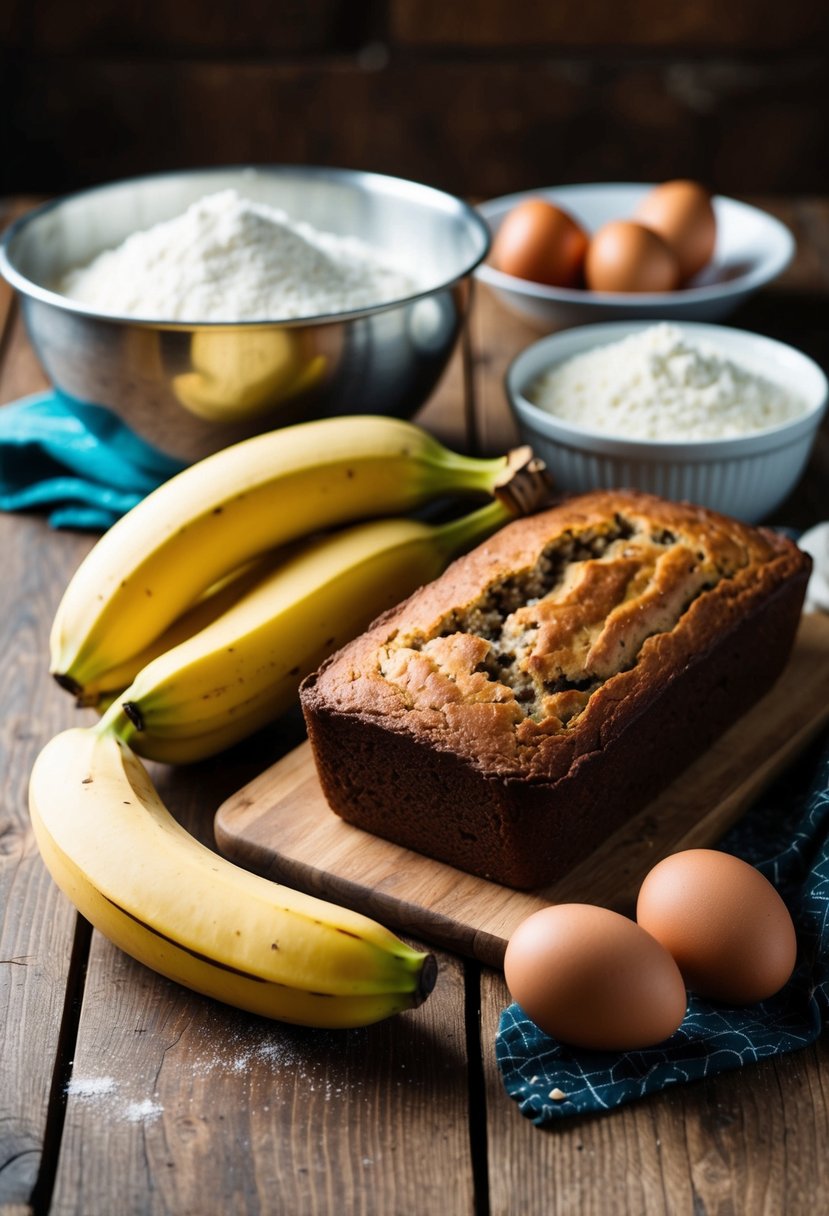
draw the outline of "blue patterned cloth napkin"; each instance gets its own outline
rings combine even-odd
[[[540,1127],[568,1116],[605,1111],[679,1083],[701,1079],[807,1046],[818,1037],[829,1011],[829,740],[828,736],[770,789],[717,846],[755,865],[777,888],[793,915],[799,943],[798,965],[789,983],[775,997],[745,1009],[728,1008],[691,996],[683,1025],[661,1046],[622,1054],[570,1049],[544,1034],[515,1003],[502,1013],[496,1040],[496,1055],[504,1086],[524,1114]]]
[[[97,530],[105,530],[157,486],[182,469],[182,463],[145,442],[106,408],[76,400],[52,389],[0,407],[0,511],[46,511],[52,527]]]

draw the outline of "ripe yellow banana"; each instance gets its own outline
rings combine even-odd
[[[95,707],[101,712],[132,682],[138,673],[154,659],[194,635],[216,620],[259,582],[291,553],[292,547],[286,546],[251,561],[221,579],[200,596],[193,605],[138,654],[103,672],[94,680],[88,681],[77,700],[80,707]]]
[[[414,950],[371,919],[276,884],[233,865],[188,835],[163,805],[142,764],[126,746],[99,725],[90,729],[76,728],[57,735],[42,750],[31,775],[29,797],[32,825],[41,854],[55,881],[83,915],[121,949],[154,970],[198,992],[260,1015],[304,1025],[332,1028],[366,1025],[420,1004],[435,983],[435,958]]]
[[[355,525],[299,548],[219,617],[195,635],[150,662],[107,712],[102,722],[144,757],[182,763],[216,753],[271,721],[295,703],[300,682],[330,654],[364,629],[372,619],[442,572],[451,556],[485,538],[510,518],[510,511],[497,500],[459,519],[436,526],[401,517]]]
[[[203,591],[227,573],[263,551],[338,524],[409,511],[431,499],[458,493],[490,494],[507,466],[507,457],[487,461],[454,454],[413,424],[385,417],[351,416],[306,423],[257,436],[217,453],[188,468],[157,489],[105,533],[75,573],[58,608],[51,635],[51,670],[60,683],[82,697],[88,683],[142,650],[186,610]]]

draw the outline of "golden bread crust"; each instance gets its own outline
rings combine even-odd
[[[626,738],[639,740],[643,715],[658,738],[661,704],[673,684],[672,705],[685,683],[689,718],[704,746],[709,740],[701,699],[717,689],[717,663],[736,686],[732,716],[744,711],[746,695],[774,679],[788,653],[809,569],[809,559],[786,537],[694,507],[634,492],[602,491],[574,498],[535,516],[514,521],[378,621],[330,660],[303,686],[302,701],[326,795],[337,812],[359,824],[369,803],[365,826],[394,838],[395,818],[408,819],[400,837],[431,853],[441,825],[431,821],[419,793],[406,794],[414,772],[426,773],[435,756],[447,761],[436,792],[452,788],[455,801],[468,789],[464,836],[474,836],[474,848],[456,844],[436,854],[461,866],[519,885],[514,864],[503,869],[494,849],[520,853],[521,839],[505,839],[503,825],[521,811],[520,789],[548,790],[559,833],[568,805],[584,811],[573,775],[606,760],[606,780],[613,781],[621,763],[616,751]],[[762,670],[735,682],[727,649],[766,621],[777,602],[775,643],[755,657]],[[407,766],[405,781],[381,770],[362,777],[350,769],[348,750],[366,743],[365,762],[377,768],[394,738],[397,767]],[[652,790],[653,782],[631,777],[619,785]],[[481,806],[481,830],[469,830],[476,798]],[[569,801],[557,806],[555,792],[566,783]],[[487,864],[472,853],[487,838]],[[717,715],[728,715],[727,705],[717,693]],[[662,784],[672,764],[657,765]],[[438,813],[451,818],[454,806],[448,803]],[[581,823],[577,835],[593,838]]]

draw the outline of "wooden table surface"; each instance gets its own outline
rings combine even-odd
[[[494,1057],[494,1037],[508,995],[501,975],[439,951],[439,984],[422,1009],[369,1029],[334,1034],[270,1023],[192,995],[122,955],[76,915],[42,867],[28,821],[25,787],[34,756],[49,736],[78,719],[78,712],[47,676],[47,633],[60,593],[93,538],[54,531],[35,516],[0,516],[0,672],[0,1091],[0,1215],[55,1213],[100,1216],[261,1213],[492,1214],[607,1216],[815,1213],[827,1210],[829,1186],[829,1050],[825,1040],[804,1051],[701,1083],[675,1088],[606,1116],[575,1119],[543,1132],[524,1119],[502,1089]],[[458,442],[471,415],[483,447],[499,451],[513,438],[499,382],[505,362],[534,335],[480,291],[467,339],[421,419],[439,434]],[[821,199],[759,200],[793,227],[800,249],[789,272],[733,318],[734,324],[787,339],[829,366],[829,204]],[[301,738],[301,727],[292,720],[223,756],[186,770],[153,769],[161,794],[188,829],[210,843],[213,814],[220,802]],[[7,286],[0,284],[0,404],[45,385]],[[829,427],[825,426],[804,480],[774,521],[803,527],[829,513]],[[23,205],[9,203],[0,209],[2,223]]]

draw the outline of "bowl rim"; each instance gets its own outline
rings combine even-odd
[[[600,292],[579,288],[558,288],[509,275],[484,262],[479,263],[475,271],[476,277],[496,289],[551,302],[582,305],[590,308],[623,307],[651,308],[676,305],[680,302],[699,303],[722,300],[752,291],[780,275],[792,261],[796,246],[794,235],[782,221],[761,208],[726,195],[712,194],[714,209],[732,208],[761,221],[776,238],[774,250],[744,273],[722,282],[680,288],[675,291],[658,293]],[[516,192],[487,200],[476,206],[487,223],[523,200],[533,197],[541,197],[565,203],[569,195],[585,191],[597,194],[611,190],[650,190],[660,183],[617,182],[571,183]]]
[[[472,204],[458,196],[430,185],[394,175],[352,168],[303,164],[245,164],[215,165],[149,173],[100,183],[62,195],[38,205],[17,218],[0,233],[0,275],[24,297],[90,320],[170,331],[182,331],[251,328],[296,328],[309,325],[338,324],[408,306],[450,289],[475,272],[490,252],[492,237],[488,224]],[[426,289],[374,305],[330,313],[317,313],[282,319],[261,318],[238,321],[167,320],[98,310],[35,282],[16,268],[11,249],[21,232],[50,212],[90,195],[105,194],[108,190],[134,187],[167,179],[183,179],[215,175],[228,174],[257,174],[280,177],[294,175],[373,185],[390,197],[420,196],[440,205],[435,209],[456,213],[464,219],[470,231],[480,238],[480,250],[458,273]]]
[[[764,353],[776,353],[814,379],[817,391],[805,412],[780,424],[753,431],[747,435],[691,440],[664,440],[622,436],[580,427],[544,410],[524,395],[529,382],[540,374],[540,369],[526,370],[549,348],[564,347],[557,358],[550,358],[548,368],[576,354],[584,353],[663,323],[659,321],[631,319],[570,327],[536,340],[513,357],[506,370],[503,383],[509,404],[520,420],[542,437],[572,447],[587,448],[599,454],[648,460],[673,459],[700,461],[751,456],[774,449],[781,450],[817,430],[829,402],[829,379],[820,365],[808,355],[787,343],[752,331],[705,322],[673,321],[667,323],[683,331],[688,330],[714,345],[725,334],[724,356],[734,357],[727,344],[731,336],[758,349],[757,370],[761,369]],[[570,342],[576,342],[576,349],[567,349]]]

